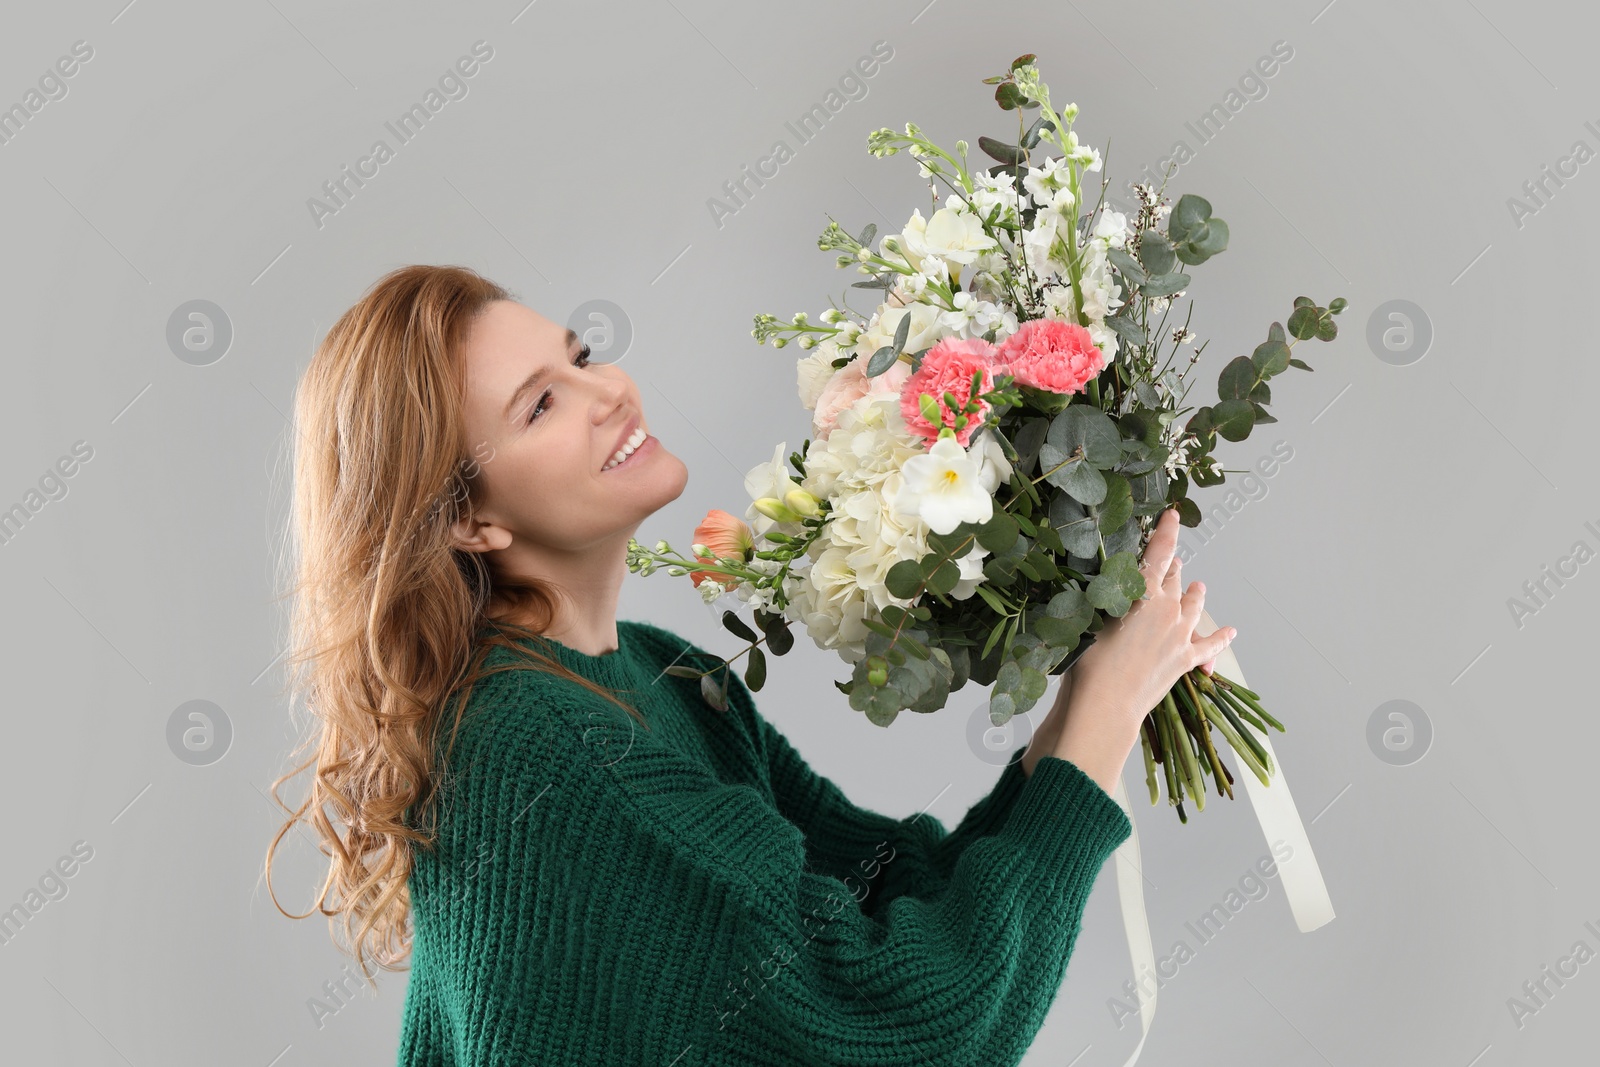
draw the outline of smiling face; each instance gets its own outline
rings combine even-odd
[[[502,300],[489,303],[473,324],[465,340],[466,397],[464,415],[471,455],[477,459],[477,508],[455,528],[457,543],[468,550],[500,552],[497,562],[509,572],[544,578],[568,590],[589,584],[584,568],[624,568],[627,542],[644,518],[680,495],[688,479],[685,465],[649,433],[636,383],[617,366],[589,360],[587,347],[570,331],[517,302]],[[638,441],[623,463],[613,465],[617,453]]]

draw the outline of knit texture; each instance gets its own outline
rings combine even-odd
[[[414,939],[398,1056],[399,1067],[549,1065],[940,1067],[1017,1064],[1039,1030],[1062,981],[1097,872],[1133,829],[1121,807],[1074,763],[1044,755],[1028,778],[1016,751],[993,787],[950,832],[931,814],[898,819],[855,806],[762,717],[736,673],[726,713],[703,704],[697,681],[663,673],[674,662],[706,668],[721,660],[663,628],[627,619],[618,623],[619,649],[596,657],[550,642],[561,663],[614,691],[640,711],[651,727],[575,685],[538,670],[504,670],[476,683],[444,775],[436,848],[418,850],[410,884]],[[485,665],[516,661],[509,651],[494,649]]]

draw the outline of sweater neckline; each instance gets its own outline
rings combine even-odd
[[[523,641],[524,646],[547,653],[568,669],[608,689],[631,689],[637,687],[640,670],[641,649],[630,620],[617,620],[618,647],[597,655],[588,654],[565,644],[556,638],[546,635]]]

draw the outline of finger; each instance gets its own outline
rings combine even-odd
[[[1166,572],[1163,582],[1163,592],[1170,594],[1177,594],[1182,591],[1181,576],[1182,561],[1179,557],[1174,556]]]
[[[1192,644],[1193,654],[1197,663],[1213,662],[1219,654],[1230,645],[1237,631],[1231,627],[1224,627],[1204,637],[1196,639]]]
[[[1180,617],[1188,627],[1191,634],[1198,623],[1204,606],[1205,588],[1204,583],[1197,580],[1191,583],[1188,588],[1183,594],[1180,601]]]
[[[1161,515],[1145,548],[1142,570],[1148,584],[1157,584],[1169,567],[1177,546],[1179,523],[1176,508],[1167,508]]]

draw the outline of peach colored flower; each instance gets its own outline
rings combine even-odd
[[[750,526],[738,517],[719,509],[712,509],[694,532],[694,545],[704,545],[713,556],[746,561],[754,545],[754,536]],[[690,571],[693,584],[697,587],[708,577],[728,586],[733,583],[732,577],[707,571]]]
[[[1060,319],[1041,318],[1027,321],[1000,345],[996,359],[1018,384],[1060,394],[1077,393],[1105,367],[1105,359],[1086,328]]]
[[[840,413],[865,395],[886,396],[898,395],[903,384],[911,374],[909,362],[899,358],[882,374],[870,378],[865,375],[866,357],[858,357],[835,372],[824,387],[818,398],[813,417],[813,436],[815,441],[824,441],[836,422]]]
[[[954,430],[958,443],[965,447],[990,410],[988,402],[978,400],[979,412],[969,416],[965,426],[955,430],[956,415],[944,404],[943,395],[948,391],[961,403],[971,399],[973,372],[982,371],[978,393],[986,392],[993,388],[993,375],[1003,369],[996,361],[997,347],[981,338],[947,338],[939,341],[925,353],[917,370],[908,377],[901,391],[901,414],[909,430],[931,441],[936,440],[942,427],[949,426]],[[921,413],[920,398],[924,394],[930,395],[939,406],[942,422],[934,425]]]

